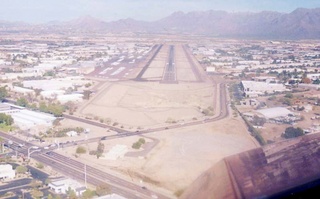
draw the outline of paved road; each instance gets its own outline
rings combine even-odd
[[[221,111],[213,117],[200,121],[193,121],[182,124],[176,124],[171,126],[155,128],[137,132],[131,132],[118,128],[97,122],[68,115],[63,116],[69,119],[72,119],[89,124],[107,128],[118,132],[119,134],[79,141],[79,143],[96,141],[101,139],[105,140],[138,135],[163,131],[169,129],[176,129],[178,128],[216,121],[227,117],[229,113],[228,111],[226,87],[224,83],[217,83],[216,86],[219,87],[219,100],[215,107],[218,106]],[[156,195],[159,198],[169,198],[165,196],[147,189],[144,189],[138,185],[132,183],[97,169],[90,166],[86,166],[87,174],[87,181],[89,184],[98,185],[102,183],[106,183],[110,184],[113,192],[128,198],[151,198]],[[84,181],[84,164],[53,152],[46,154],[46,150],[42,149],[43,153],[35,152],[31,157],[47,165],[67,176]],[[13,141],[12,148],[17,150],[17,151],[27,157],[27,149],[34,145],[9,134],[0,132],[0,136],[8,140]],[[62,145],[65,147],[70,146],[78,143],[67,143]],[[18,146],[23,142],[23,148]]]
[[[107,173],[101,170],[94,168],[90,166],[86,166],[87,176],[87,183],[97,186],[106,183],[110,185],[113,193],[115,193],[131,199],[138,198],[143,198],[147,199],[151,198],[155,196],[160,199],[166,199],[170,197],[168,197],[152,191],[148,189],[145,189],[140,186],[122,179],[113,175]],[[49,166],[63,174],[71,178],[76,179],[83,182],[85,181],[84,172],[85,165],[82,163],[59,154],[52,151],[48,153],[42,147],[40,152],[33,153],[30,157]],[[28,148],[35,146],[13,136],[3,132],[0,132],[0,136],[7,140],[13,141],[13,144],[9,146],[17,150],[19,154],[23,154],[26,157]],[[25,146],[17,148],[18,143],[25,143]]]
[[[183,127],[197,125],[217,121],[227,117],[229,113],[227,99],[226,87],[225,83],[215,83],[217,88],[218,87],[219,93],[215,94],[219,97],[219,101],[214,100],[214,103],[219,103],[214,105],[214,107],[218,107],[219,112],[215,116],[202,120],[198,120],[187,122],[183,124],[176,124],[168,126],[153,128],[146,130],[137,131],[133,132],[133,131],[126,130],[105,124],[95,121],[85,119],[74,116],[68,115],[64,115],[65,118],[93,125],[100,127],[105,128],[118,132],[118,134],[108,136],[104,136],[92,138],[84,140],[80,140],[73,143],[67,143],[62,146],[65,147],[72,146],[75,144],[83,144],[87,143],[96,142],[100,140],[108,140],[120,138],[125,137],[141,135],[163,131],[170,129],[175,129]]]
[[[27,189],[32,187],[29,185],[32,180],[33,179],[28,178],[24,178],[22,179],[16,180],[8,182],[8,183],[1,186],[0,187],[0,195],[3,195],[10,191],[15,192],[17,192],[22,189]]]

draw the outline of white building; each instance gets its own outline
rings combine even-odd
[[[12,86],[11,88],[10,86],[11,91],[17,93],[19,93],[25,95],[30,94],[35,95],[35,94],[34,90],[21,87],[16,86]]]
[[[28,110],[23,107],[7,103],[0,103],[0,113],[3,113],[11,115],[14,121],[14,124],[18,126],[21,129],[25,130],[39,125],[47,127],[51,127],[53,122],[56,118],[53,115],[45,113],[33,111]]]
[[[209,73],[215,72],[216,70],[216,68],[212,66],[207,66],[206,68],[206,72]]]
[[[15,169],[14,171],[12,165],[8,164],[3,164],[5,165],[0,165],[0,179],[13,179],[15,176]]]
[[[67,136],[72,137],[78,136],[78,133],[75,131],[70,131],[66,133]]]
[[[45,98],[53,99],[57,98],[57,96],[65,94],[65,90],[44,90],[46,91],[41,91],[40,94],[42,96]]]
[[[86,189],[85,186],[84,186],[78,182],[74,180],[66,178],[62,178],[60,179],[56,179],[49,183],[48,187],[56,193],[61,194],[66,194],[69,189],[69,188],[75,192],[77,196],[81,196],[83,192],[85,192]]]
[[[83,94],[66,94],[64,95],[58,95],[57,98],[58,101],[63,104],[69,102],[69,101],[72,102],[82,102],[83,100]]]
[[[317,73],[313,74],[307,74],[307,77],[312,80],[314,81],[315,80],[320,79],[320,73]]]
[[[18,112],[10,113],[10,114],[14,120],[14,123],[21,129],[29,129],[36,126],[40,125],[42,126],[51,127],[53,122],[56,118],[52,115],[44,113],[32,111],[24,109]]]
[[[261,114],[267,119],[277,118],[282,117],[287,117],[289,115],[293,115],[295,114],[286,108],[284,107],[274,107],[272,108],[260,109],[255,112],[257,112]]]
[[[250,81],[242,81],[241,83],[246,97],[255,97],[263,95],[267,93],[282,92],[287,91],[286,87],[282,84],[278,84],[262,82]]]

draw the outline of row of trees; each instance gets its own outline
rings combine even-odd
[[[12,119],[11,115],[3,114],[5,113],[0,113],[0,124],[5,124],[3,125],[9,126],[13,124],[14,122],[13,117]]]
[[[136,149],[140,149],[140,148],[144,143],[145,145],[145,139],[144,138],[140,138],[137,142],[133,143],[132,148]]]

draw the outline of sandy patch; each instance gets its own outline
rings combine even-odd
[[[206,108],[213,105],[213,92],[214,90],[212,85],[204,83],[191,84],[175,84],[170,86],[154,82],[121,82],[108,85],[96,98],[92,99],[91,103],[78,110],[81,110],[80,114],[95,116],[102,118],[112,118],[112,120],[126,126],[150,126],[164,124],[169,117],[177,121],[188,121],[195,117],[198,118],[203,117],[203,115],[200,108]]]

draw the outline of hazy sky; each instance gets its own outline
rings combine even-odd
[[[320,0],[0,0],[0,20],[13,21],[22,21],[34,23],[39,23],[58,20],[61,21],[65,21],[75,19],[81,16],[90,15],[105,21],[109,21],[127,18],[133,18],[138,20],[153,21],[167,16],[176,11],[182,11],[187,12],[192,11],[223,10],[231,12],[247,11],[256,12],[266,10],[284,12],[288,13],[300,7],[309,8],[313,8],[320,7]]]

